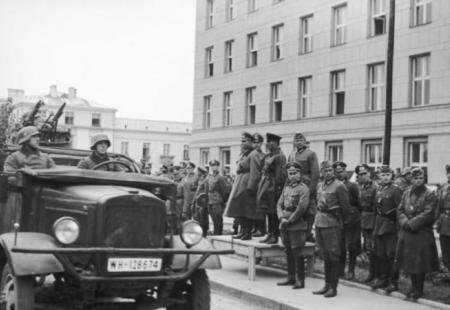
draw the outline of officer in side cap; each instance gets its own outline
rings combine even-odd
[[[40,134],[39,130],[33,126],[27,126],[20,129],[17,137],[20,148],[19,150],[9,155],[6,159],[4,165],[4,172],[14,172],[22,168],[39,169],[53,168],[56,167],[55,163],[48,155],[43,153],[39,150]]]
[[[253,146],[254,138],[251,134],[244,132],[241,137],[241,154],[237,164],[236,178],[229,197],[225,211],[226,216],[235,218],[239,220],[242,230],[239,234],[233,237],[245,240],[250,240],[253,221],[262,217],[256,213],[256,191],[260,176],[261,164],[260,156],[257,151],[253,152]]]
[[[258,186],[257,195],[257,211],[267,216],[268,222],[268,233],[266,237],[259,242],[270,244],[274,244],[278,243],[279,231],[279,226],[276,205],[282,191],[286,178],[286,172],[285,168],[286,162],[286,157],[280,149],[280,143],[281,137],[275,134],[267,133],[266,136],[266,148],[268,152],[263,159],[262,176]]]
[[[282,239],[286,254],[288,269],[288,280],[277,283],[279,285],[292,285],[294,289],[302,289],[305,285],[305,263],[302,254],[302,249],[305,245],[308,225],[306,221],[306,215],[309,211],[310,206],[309,201],[310,196],[309,189],[301,180],[301,167],[299,163],[295,162],[291,162],[286,165],[287,177],[287,183],[282,191],[276,207],[278,216],[280,220],[280,230]]]
[[[339,181],[343,182],[347,189],[351,208],[350,208],[349,212],[343,212],[343,221],[344,225],[343,234],[343,247],[341,255],[341,267],[340,274],[341,276],[345,275],[345,269],[347,254],[348,251],[348,268],[347,279],[354,280],[355,276],[355,272],[356,260],[361,251],[361,220],[360,203],[359,199],[360,195],[358,185],[355,183],[350,181],[346,170],[347,164],[341,161],[338,161],[333,164],[334,172],[336,177]]]
[[[375,214],[375,199],[377,190],[377,186],[372,182],[371,175],[371,168],[366,164],[360,164],[355,168],[355,172],[358,176],[360,196],[361,216],[361,225],[363,240],[363,250],[368,254],[369,260],[369,275],[364,281],[366,284],[372,281],[376,278],[377,272],[377,264],[375,252],[375,247],[373,233]]]
[[[405,191],[397,211],[400,230],[396,256],[396,264],[407,274],[411,276],[411,287],[406,296],[415,300],[423,296],[423,288],[426,273],[437,271],[439,268],[439,262],[436,244],[433,232],[433,226],[435,219],[437,200],[435,193],[430,189],[426,187],[424,171],[420,168],[413,168],[411,172],[413,179],[413,185]]]
[[[440,237],[440,242],[442,257],[442,261],[444,265],[450,273],[450,166],[448,163],[445,167],[447,182],[442,185],[438,193],[438,214],[437,231]]]
[[[394,264],[396,245],[397,247],[397,208],[400,203],[402,195],[402,190],[393,184],[393,171],[389,166],[384,165],[379,169],[379,186],[377,190],[375,201],[376,201],[376,211],[374,229],[375,250],[377,258],[377,262],[379,267],[378,279],[371,285],[373,289],[380,288],[384,289],[389,293],[398,289],[398,283],[399,275],[398,270]]]
[[[189,161],[186,165],[186,175],[183,179],[181,183],[182,183],[183,193],[183,202],[182,213],[181,217],[183,221],[190,219],[192,219],[193,215],[195,192],[196,194],[198,183],[198,177],[195,171],[196,165]]]
[[[346,187],[343,183],[336,179],[332,163],[328,161],[321,162],[321,172],[323,176],[323,182],[319,183],[317,193],[317,214],[315,218],[316,238],[319,250],[324,260],[325,268],[325,286],[321,289],[312,293],[314,294],[321,294],[325,297],[333,297],[337,295],[337,288],[339,279],[342,244],[343,223],[342,214],[346,214],[351,208]]]
[[[316,212],[316,201],[317,185],[319,181],[320,176],[318,159],[316,153],[309,148],[308,143],[305,137],[302,133],[295,133],[293,142],[294,146],[294,149],[289,155],[287,160],[288,162],[295,161],[299,163],[302,167],[302,174],[303,182],[309,187],[311,198],[310,196],[310,201],[313,212],[308,217],[308,241],[314,241],[313,237],[311,232],[314,221],[314,216]]]

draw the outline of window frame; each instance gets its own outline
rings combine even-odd
[[[301,119],[311,117],[312,103],[312,75],[308,75],[310,76],[305,76],[298,78],[298,98],[299,102],[298,111],[298,118]],[[305,93],[305,89],[309,89],[309,93]],[[309,87],[305,87],[307,83],[308,81],[309,83]],[[306,104],[306,109],[305,107]]]
[[[226,3],[226,22],[229,22],[235,19],[235,0],[227,0]]]
[[[189,156],[189,144],[184,144],[183,147],[183,159],[184,161],[188,161],[190,159]]]
[[[254,99],[255,99],[256,86],[250,86],[252,87],[248,87],[245,89],[245,93],[246,115],[246,125],[251,125],[256,124],[256,103]]]
[[[345,100],[346,90],[345,85],[346,87],[346,72],[345,68],[340,70],[336,70],[331,72],[331,111],[330,115],[332,116],[343,115],[345,114]],[[337,99],[338,101],[337,95],[339,94],[343,94],[344,98],[342,99],[344,100],[343,105],[343,109],[342,113],[336,113],[338,112]],[[340,74],[343,74],[343,88],[335,88],[337,79]]]
[[[367,64],[367,111],[372,112],[382,111],[385,110],[386,90],[385,84],[386,74],[386,69],[385,62],[379,62],[375,63]],[[373,82],[374,71],[378,66],[382,66],[382,75],[377,82]],[[375,107],[373,99],[374,98],[373,93],[374,89],[379,97],[381,94],[381,105],[376,107]]]
[[[247,68],[256,67],[258,64],[258,53],[257,38],[258,32],[254,32],[247,34]]]
[[[231,148],[229,147],[221,147],[219,148],[220,154],[220,165],[222,169],[226,169],[228,173],[230,173],[231,167]],[[224,156],[224,153],[228,153],[228,156]]]
[[[365,163],[376,170],[377,169],[383,165],[383,140],[381,139],[369,139],[365,140],[361,140],[361,163]],[[367,154],[366,151],[368,147],[372,147],[374,146],[379,147],[379,150],[375,152],[375,162],[369,162],[371,161],[366,159],[370,158],[370,154]],[[377,158],[381,160],[377,161]]]
[[[200,155],[200,165],[205,167],[209,167],[209,161],[210,149],[208,148],[201,148],[199,149]],[[205,155],[207,156],[204,156]]]
[[[389,7],[388,0],[369,0],[369,37],[374,37],[386,34],[387,32],[388,17]],[[375,33],[376,27],[376,20],[382,18],[384,15],[384,23],[383,32],[381,33]],[[375,13],[376,9],[375,5],[377,1],[381,1],[380,4],[380,12],[376,12]]]
[[[279,61],[283,59],[282,38],[282,30],[284,26],[284,24],[282,23],[272,26],[271,49],[271,61]]]
[[[431,64],[431,53],[423,53],[425,54],[414,55],[410,57],[410,106],[415,107],[426,106],[430,104],[431,92],[431,76],[430,72]],[[415,76],[417,69],[416,65],[418,60],[426,58],[426,61],[422,65],[421,71],[428,71],[426,75],[419,76]],[[416,82],[420,82],[421,88],[421,99],[420,104],[416,104]],[[428,95],[428,97],[425,96]]]
[[[299,54],[307,54],[312,52],[313,50],[313,36],[311,32],[311,29],[314,16],[313,14],[309,14],[304,16],[300,17],[300,27],[299,50]],[[305,32],[305,29],[310,30],[307,32]],[[305,43],[308,42],[310,43]]]
[[[333,162],[338,161],[342,161],[343,159],[343,141],[341,140],[335,140],[333,141],[326,141],[325,144],[325,153],[326,159]],[[337,148],[337,157],[336,159],[332,159],[330,155],[332,155],[331,150],[333,148]]]
[[[428,138],[427,136],[419,136],[417,137],[406,137],[404,140],[404,160],[405,166],[410,167],[419,167],[428,172],[429,155]],[[413,156],[412,151],[413,144],[419,144],[419,162],[413,162]],[[424,151],[422,149],[422,145],[425,145],[425,156],[424,155]],[[426,159],[424,160],[424,156]]]
[[[65,112],[64,117],[65,115],[64,121],[65,119],[65,125],[74,125],[74,119],[75,113],[72,111],[65,111],[64,114]],[[69,123],[68,120],[71,120]]]
[[[147,160],[148,159],[150,158],[150,147],[151,143],[149,142],[143,142],[142,147],[142,158]]]
[[[212,99],[212,95],[207,95],[203,97],[203,129],[207,129],[211,128],[212,123],[211,118],[211,113]]]
[[[121,141],[121,154],[128,156],[129,154],[129,141]]]
[[[234,39],[229,40],[225,41],[225,57],[224,69],[224,73],[229,73],[233,71],[233,51]]]
[[[248,0],[248,13],[252,13],[257,11],[258,9],[258,0]]]
[[[331,47],[333,47],[338,46],[346,44],[347,40],[347,3],[343,3],[341,4],[333,7],[332,10],[332,26]],[[339,16],[338,14],[341,9],[343,10],[342,17],[342,24],[337,24],[338,19],[339,21]],[[342,42],[340,39],[338,42],[338,38],[342,38]]]
[[[432,9],[433,1],[431,0],[411,0],[411,27],[417,27],[429,24],[432,22]],[[417,19],[418,19],[418,14],[417,12],[419,7],[423,7],[423,22],[419,23]],[[421,3],[418,2],[420,1]]]
[[[206,29],[209,29],[213,27],[214,25],[214,1],[216,0],[207,0],[206,3],[207,3],[206,8]]]
[[[232,101],[233,91],[227,91],[223,93],[223,127],[227,127],[231,126],[231,117]]]
[[[271,122],[282,122],[283,120],[283,101],[281,98],[282,87],[283,83],[282,81],[277,81],[279,82],[274,82],[270,84],[270,101],[271,109],[270,107],[271,115]],[[278,106],[280,107],[280,111],[278,114],[277,111]]]
[[[163,156],[170,156],[170,143],[164,143],[163,146]]]
[[[205,78],[210,78],[214,76],[214,63],[213,54],[214,46],[209,46],[205,48]]]
[[[92,112],[91,127],[95,127],[97,128],[101,127],[101,113],[94,112],[93,114]],[[98,124],[96,124],[95,120],[98,120]],[[97,117],[94,116],[99,116]]]

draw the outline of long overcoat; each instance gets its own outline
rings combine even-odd
[[[275,152],[266,154],[263,160],[262,176],[258,186],[257,197],[257,211],[266,214],[277,214],[277,202],[283,190],[286,179],[286,172],[285,168],[286,164],[286,157],[279,148]]]
[[[261,175],[261,169],[262,161],[258,151],[254,150],[250,152],[243,153],[237,164],[236,178],[233,184],[229,197],[225,211],[225,215],[229,217],[252,219],[252,220],[259,219],[263,219],[262,214],[256,212],[256,198],[257,188]]]
[[[437,203],[435,194],[430,190],[424,186],[422,190],[415,190],[410,186],[404,193],[400,204],[397,211],[398,223],[400,227],[398,244],[396,254],[396,262],[401,269],[410,274],[421,274],[434,271],[438,269],[439,263],[436,244],[433,233],[433,224],[435,220],[435,215]]]

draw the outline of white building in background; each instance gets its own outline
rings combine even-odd
[[[50,112],[55,112],[66,101],[64,113],[59,120],[58,125],[70,128],[72,136],[72,147],[79,149],[89,149],[92,137],[96,134],[103,133],[110,137],[112,144],[111,151],[128,155],[139,163],[143,157],[156,169],[162,164],[171,161],[175,163],[189,159],[189,147],[191,132],[191,123],[183,122],[159,121],[139,119],[116,118],[117,109],[105,106],[78,96],[76,88],[70,86],[67,92],[58,91],[56,85],[51,85],[48,93],[42,96],[34,95],[25,95],[25,91],[20,89],[8,89],[8,96],[16,107],[14,112],[17,118],[30,111],[39,100],[43,100],[45,104],[42,110],[41,119],[46,119]]]

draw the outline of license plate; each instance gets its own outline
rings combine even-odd
[[[107,272],[140,272],[159,271],[161,270],[162,260],[161,258],[108,258],[107,267]]]

